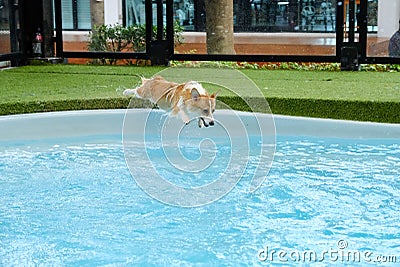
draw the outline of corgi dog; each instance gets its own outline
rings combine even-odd
[[[141,78],[142,85],[134,89],[126,89],[123,94],[126,96],[133,95],[139,98],[151,100],[150,101],[165,111],[169,112],[174,116],[179,116],[186,125],[194,118],[198,118],[198,125],[200,128],[214,125],[213,113],[215,110],[217,93],[209,95],[199,82],[191,81],[180,84],[168,81],[160,76],[156,76],[149,79]]]

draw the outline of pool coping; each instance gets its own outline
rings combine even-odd
[[[88,110],[22,114],[14,115],[0,116],[0,140],[4,141],[19,140],[35,140],[39,139],[88,136],[121,134],[123,126],[126,109],[118,109],[110,110]],[[334,119],[326,119],[266,114],[252,113],[230,110],[217,110],[214,116],[216,120],[220,120],[234,130],[235,125],[231,121],[230,116],[235,116],[240,115],[245,121],[247,117],[251,117],[256,114],[258,119],[273,119],[277,135],[306,136],[358,139],[400,139],[400,124],[338,120]],[[130,114],[143,120],[143,115],[148,113],[149,109],[129,109]],[[162,113],[162,111],[154,110],[154,112]],[[142,128],[138,127],[139,131],[143,132]]]

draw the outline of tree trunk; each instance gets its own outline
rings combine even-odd
[[[94,26],[100,26],[104,24],[105,24],[104,13],[104,1],[99,1],[91,0],[90,4],[91,12],[91,21],[92,31],[94,28]]]
[[[206,14],[206,24],[207,46],[207,54],[235,54],[234,48],[233,29],[233,0],[205,0]]]

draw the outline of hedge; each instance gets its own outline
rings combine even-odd
[[[266,98],[272,113],[286,115],[350,120],[379,122],[396,123],[400,123],[400,102],[383,102],[361,101],[328,100],[310,99],[272,98]],[[149,102],[138,99],[134,99],[126,98],[110,98],[102,99],[83,99],[44,101],[18,102],[0,104],[0,115],[56,111],[81,110],[104,109],[123,109],[127,108],[129,104],[133,107],[140,108],[146,108],[150,107]],[[231,96],[221,96],[217,99],[233,109],[244,111],[265,111],[265,109],[258,109],[257,102],[261,108],[265,102],[262,98],[258,98],[246,99],[252,102],[253,110],[248,106],[244,100],[239,97]],[[225,105],[219,104],[216,108],[221,108]]]

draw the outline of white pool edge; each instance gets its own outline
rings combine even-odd
[[[121,134],[126,110],[124,109],[119,109],[115,110],[92,110],[55,112],[0,116],[0,141],[25,140],[33,140],[51,138],[73,137],[97,135],[104,135]],[[257,119],[271,119],[271,115],[275,123],[276,135],[308,136],[359,139],[400,139],[400,124],[396,124],[369,122],[349,121],[342,120],[287,116],[283,115],[257,114]],[[216,110],[214,117],[230,127],[236,126],[229,124],[231,116],[236,116],[239,114],[243,120],[254,115],[250,113],[229,110]],[[148,112],[148,110],[140,109],[130,109],[129,112],[139,118]]]

